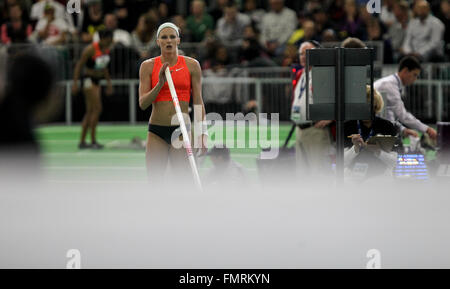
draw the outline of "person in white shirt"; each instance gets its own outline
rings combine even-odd
[[[69,13],[67,13],[65,6],[58,2],[53,0],[39,0],[31,6],[30,19],[37,21],[41,20],[45,18],[44,14],[46,6],[51,5],[54,9],[54,19],[61,19],[65,21],[70,33],[74,33],[76,30],[73,21],[73,19]]]
[[[69,32],[69,28],[67,24],[63,19],[59,18],[55,18],[55,8],[51,5],[46,5],[44,12],[45,17],[39,20],[36,26],[35,33],[37,33],[37,37],[40,42],[50,45],[59,45],[65,43]]]
[[[116,44],[120,43],[121,44],[127,47],[131,45],[131,36],[129,32],[125,30],[117,28],[118,27],[118,23],[117,16],[114,14],[110,13],[105,15],[104,20],[104,24],[107,30],[109,30],[113,31],[113,43]],[[93,38],[93,42],[98,42],[99,40],[99,35],[98,31],[94,34]]]
[[[379,79],[374,84],[374,88],[384,96],[385,104],[385,108],[382,117],[393,122],[400,124],[400,129],[403,133],[403,136],[412,135],[417,137],[417,133],[413,132],[409,130],[404,133],[405,127],[427,133],[433,140],[437,140],[437,134],[434,129],[424,124],[413,115],[407,111],[402,100],[402,94],[405,86],[413,84],[416,80],[420,73],[421,67],[419,62],[415,56],[405,56],[400,62],[398,70],[398,73]]]
[[[415,3],[414,10],[418,17],[410,21],[408,25],[405,38],[402,47],[402,52],[404,55],[413,54],[421,58],[425,61],[433,61],[442,59],[443,55],[443,46],[444,48],[443,38],[445,27],[439,19],[430,14],[430,7],[428,2],[424,0],[420,0]]]
[[[296,132],[296,159],[298,171],[301,174],[308,172],[312,175],[316,175],[325,172],[331,168],[331,135],[328,125],[333,121],[327,120],[322,120],[315,123],[306,119],[306,89],[309,89],[309,103],[312,103],[312,88],[311,71],[308,72],[310,82],[308,86],[306,83],[306,70],[305,68],[299,71],[294,84],[294,98],[291,111],[291,120],[297,125]],[[320,47],[320,44],[315,41],[304,41],[299,49],[299,59],[301,66],[306,67],[306,50]]]
[[[260,40],[262,45],[266,48],[268,52],[278,56],[284,51],[284,45],[295,30],[298,22],[296,14],[293,10],[284,6],[284,0],[270,0],[269,3],[272,10],[263,16],[261,27],[261,36]]]
[[[383,3],[380,15],[380,19],[383,24],[388,27],[395,23],[396,19],[393,11],[395,3],[396,0],[386,0],[381,2],[383,2]]]

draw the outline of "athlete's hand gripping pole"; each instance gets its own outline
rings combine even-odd
[[[166,67],[165,74],[166,78],[172,98],[176,113],[178,119],[180,124],[180,128],[182,133],[184,146],[185,146],[188,157],[194,178],[196,184],[198,188],[202,191],[202,187],[199,175],[194,157],[189,137],[184,120],[179,103],[177,95],[171,75],[169,67]]]

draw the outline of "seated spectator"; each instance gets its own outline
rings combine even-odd
[[[167,4],[168,3],[162,2],[160,4],[159,2],[158,9],[159,21],[158,26],[162,24],[170,21],[169,12],[169,8]]]
[[[2,0],[4,1],[0,1],[0,26],[4,24],[8,21],[9,21],[9,11],[10,7],[14,5],[19,4],[21,8],[23,13],[22,16],[22,20],[28,23],[32,22],[30,20],[29,13],[31,9],[31,5],[30,0]]]
[[[192,40],[192,35],[190,31],[187,27],[187,25],[186,21],[182,15],[176,15],[172,17],[172,21],[171,22],[175,24],[179,29],[180,34],[180,38],[183,39],[183,42],[191,42]]]
[[[144,14],[139,17],[138,23],[136,29],[132,32],[131,39],[131,44],[139,53],[141,59],[145,59],[150,57],[151,50],[157,47],[156,41],[156,37],[157,23],[148,14]]]
[[[208,70],[206,69],[211,69],[215,72],[226,68],[226,66],[230,64],[230,60],[227,49],[226,47],[216,42],[216,43],[211,46],[210,51],[210,57],[206,60],[204,61],[203,65],[203,69]]]
[[[246,15],[238,12],[237,5],[233,2],[229,2],[226,6],[224,12],[224,16],[218,20],[216,34],[219,40],[224,44],[228,46],[232,46],[236,47],[241,45],[244,35],[244,28],[250,24],[250,18]]]
[[[208,78],[212,80],[218,77],[225,77],[229,76],[229,73],[227,67],[230,63],[228,52],[226,47],[217,42],[211,42],[209,45],[209,57],[203,63],[203,75]],[[232,99],[234,90],[232,85],[228,83],[223,83],[219,82],[207,83],[203,83],[203,99],[206,104],[225,104],[229,103]]]
[[[106,14],[104,18],[104,25],[106,29],[112,31],[113,33],[113,43],[116,44],[120,44],[124,46],[129,47],[131,44],[131,37],[130,33],[125,30],[118,28],[118,23],[116,15],[109,13],[111,14]],[[97,42],[100,40],[98,31],[96,31],[93,38],[93,42]]]
[[[289,44],[287,45],[294,45],[298,47],[303,43],[303,42],[311,40],[316,40],[316,33],[315,24],[312,20],[306,19],[308,20],[303,21],[302,27],[301,27],[295,31],[294,32],[291,36],[287,43]]]
[[[403,42],[405,38],[408,24],[409,20],[409,12],[410,12],[408,3],[404,0],[400,0],[394,4],[393,12],[395,16],[396,20],[389,28],[386,36],[389,40],[391,44],[393,52],[393,56],[395,60],[399,60],[401,54],[401,50]]]
[[[117,17],[118,23],[117,27],[127,31],[131,31],[135,27],[136,23],[135,16],[132,7],[133,1],[117,0],[112,0],[114,1],[108,0],[110,1],[103,1],[104,7],[105,12],[114,14]]]
[[[263,18],[262,23],[261,38],[260,40],[262,44],[268,52],[270,54],[277,57],[283,53],[286,43],[296,28],[298,22],[296,14],[294,11],[284,6],[284,0],[269,0],[270,10]]]
[[[82,42],[87,43],[92,43],[94,34],[98,31],[106,28],[103,22],[103,13],[102,4],[100,0],[89,0],[87,8],[87,13],[84,15],[81,33],[81,38]]]
[[[392,52],[392,48],[390,42],[383,39],[380,22],[377,18],[372,18],[367,24],[366,28],[367,28],[368,41],[374,41],[383,42],[383,63],[388,64],[389,64],[393,63]]]
[[[9,20],[1,26],[1,44],[20,43],[28,43],[28,38],[32,32],[32,26],[23,20],[23,14],[21,6],[18,4],[14,4],[9,6]]]
[[[344,1],[345,0],[335,0],[336,1],[333,1],[328,10],[328,14],[330,18],[330,20],[334,23],[339,23],[345,18]]]
[[[244,13],[249,16],[251,20],[256,26],[258,30],[262,30],[261,29],[262,18],[264,17],[265,13],[264,9],[258,8],[257,5],[257,1],[255,0],[246,0],[244,4]]]
[[[389,27],[396,22],[396,18],[394,12],[394,8],[396,0],[383,0],[382,3],[380,18],[381,22],[387,27]]]
[[[322,43],[331,42],[337,42],[338,40],[336,32],[332,29],[325,29],[320,37]]]
[[[75,33],[75,28],[72,16],[66,11],[66,7],[60,3],[56,1],[52,0],[39,0],[31,6],[31,11],[30,16],[31,20],[38,22],[40,20],[45,18],[45,8],[49,5],[54,8],[54,19],[61,19],[65,21],[70,33]]]
[[[317,35],[322,35],[325,30],[334,28],[333,27],[333,26],[325,10],[321,8],[317,8],[312,11],[312,15],[315,26],[315,31]]]
[[[39,20],[36,26],[35,33],[39,42],[49,45],[60,45],[65,43],[69,32],[69,28],[67,24],[63,19],[59,18],[55,18],[55,8],[51,5],[46,5],[44,11],[45,17]]]
[[[239,54],[240,58],[240,63],[248,67],[274,66],[276,65],[265,52],[263,48],[258,40],[258,36],[257,29],[254,25],[248,25],[244,31],[244,39],[240,48]]]
[[[217,24],[218,20],[223,17],[225,8],[228,3],[234,0],[215,0],[214,2],[213,0],[210,7],[208,12],[210,16],[211,15],[213,19],[215,24]]]
[[[430,14],[430,7],[428,2],[424,0],[417,0],[414,7],[417,18],[411,20],[408,25],[404,42],[402,46],[402,54],[412,54],[426,61],[440,61],[443,57],[443,37],[445,28],[442,22],[434,16]]]
[[[443,23],[445,27],[444,41],[445,43],[445,55],[446,53],[448,59],[446,60],[450,60],[450,1],[448,0],[442,0],[440,4],[440,8],[439,12],[437,16]]]
[[[347,37],[356,37],[360,39],[366,39],[365,28],[362,19],[360,19],[359,14],[355,0],[345,0],[344,10],[345,12],[345,16],[340,25],[340,37],[343,39]]]
[[[397,153],[392,151],[384,151],[379,144],[373,145],[367,143],[370,138],[379,134],[397,136],[397,130],[392,122],[375,116],[374,120],[354,120],[346,122],[344,128],[344,136],[352,136],[352,138],[345,138],[344,166],[347,172],[357,172],[365,177],[388,176],[392,176],[393,169],[396,165]],[[383,99],[377,91],[374,91],[373,106],[375,114],[380,113],[384,106]],[[370,87],[367,85],[367,100],[370,101]]]
[[[281,66],[285,67],[289,67],[296,63],[297,53],[297,45],[287,44],[283,54],[283,59],[281,63]]]
[[[187,25],[187,28],[191,31],[192,35],[192,42],[202,42],[205,38],[206,34],[212,32],[214,28],[214,21],[210,14],[205,13],[205,2],[202,0],[193,0],[191,6],[192,15],[189,16],[186,21]]]

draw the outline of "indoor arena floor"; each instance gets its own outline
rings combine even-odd
[[[131,144],[131,140],[136,137],[145,140],[147,135],[147,127],[144,123],[137,125],[100,125],[97,129],[97,136],[98,142],[106,146],[101,150],[94,150],[90,149],[80,150],[78,147],[81,127],[77,125],[70,126],[62,125],[42,126],[36,130],[41,147],[45,179],[52,182],[146,182],[145,153],[143,149],[134,148]],[[256,160],[261,150],[261,147],[252,149],[246,148],[231,148],[232,159],[242,165],[247,171],[250,178],[257,178]],[[289,132],[291,124],[280,124],[279,137],[282,146]],[[207,157],[199,161],[199,172],[201,176],[213,165]],[[295,144],[295,132],[290,141],[289,146]],[[246,139],[250,138],[247,126],[246,133]]]

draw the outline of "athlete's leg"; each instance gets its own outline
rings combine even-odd
[[[93,110],[93,105],[92,101],[93,97],[92,96],[93,92],[92,91],[92,87],[90,88],[86,88],[84,89],[85,101],[86,110],[82,122],[82,129],[80,141],[80,144],[85,144],[86,142],[86,137],[88,130],[90,127],[90,123],[91,117]]]
[[[152,132],[148,132],[146,150],[146,162],[148,177],[149,181],[153,184],[157,185],[161,185],[164,177],[167,166],[169,149],[169,145],[161,138]]]
[[[193,187],[195,185],[194,178],[187,154],[186,150],[183,145],[181,148],[177,148],[172,144],[169,149],[169,156],[170,166],[172,173],[176,175],[180,185],[184,187],[189,186]],[[178,144],[181,144],[183,137],[179,135]],[[192,135],[191,138],[192,140]]]
[[[92,144],[96,144],[96,128],[98,123],[99,117],[102,111],[101,92],[100,86],[94,84],[92,87],[92,112],[90,120],[91,136],[91,138]]]

